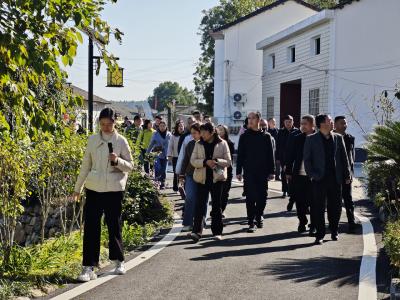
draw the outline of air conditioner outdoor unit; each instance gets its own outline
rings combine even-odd
[[[235,111],[232,116],[234,121],[244,121],[246,118],[247,117],[246,112],[242,111],[238,111],[240,110],[236,111]]]
[[[233,96],[233,102],[235,106],[240,105],[244,105],[247,101],[247,94],[241,93],[235,93]]]

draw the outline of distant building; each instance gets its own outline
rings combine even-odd
[[[76,86],[72,85],[71,86],[72,92],[77,95],[82,96],[84,99],[84,107],[80,112],[77,117],[78,122],[84,129],[88,130],[88,92]],[[93,95],[93,111],[94,131],[96,132],[98,118],[101,111],[103,109],[107,107],[111,104],[111,102],[100,97],[95,95]]]

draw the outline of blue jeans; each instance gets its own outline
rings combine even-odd
[[[168,160],[166,159],[161,158],[157,158],[155,162],[155,179],[158,181],[162,183],[164,183],[166,178],[166,173]]]
[[[186,194],[184,210],[183,223],[182,221],[183,226],[193,226],[193,221],[196,203],[198,196],[198,184],[193,180],[193,176],[191,175],[186,175],[185,180],[185,190]],[[205,206],[204,216],[207,216],[207,209],[208,205]],[[207,201],[208,203],[208,198]]]

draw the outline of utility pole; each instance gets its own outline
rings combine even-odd
[[[93,124],[93,41],[91,37],[89,37],[89,47],[88,52],[89,50],[88,61],[88,116],[89,128],[89,132],[92,133],[94,129]]]

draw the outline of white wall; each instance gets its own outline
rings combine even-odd
[[[229,97],[237,93],[247,93],[248,102],[244,108],[245,111],[256,110],[261,111],[262,95],[262,51],[256,50],[256,43],[268,36],[280,31],[291,25],[308,17],[316,13],[315,11],[308,8],[293,1],[289,1],[284,4],[267,11],[242,22],[223,31],[224,37],[224,55],[220,55],[218,52],[222,47],[216,49],[216,58],[229,60],[229,96],[226,88],[222,97],[216,94],[214,100],[214,114],[220,121],[221,107],[227,107],[223,102],[232,101]],[[231,117],[234,108],[230,106],[230,109],[225,109],[224,115]],[[216,84],[223,81],[225,79],[215,76]],[[223,64],[224,62],[220,60],[216,60],[216,66]]]
[[[394,89],[396,82],[400,81],[400,45],[399,32],[400,0],[363,0],[346,6],[341,10],[336,10],[335,30],[336,34],[335,53],[335,69],[348,69],[344,71],[335,71],[330,73],[334,80],[334,96],[335,101],[334,114],[348,114],[348,110],[344,107],[343,101],[349,98],[351,106],[355,108],[355,112],[363,127],[369,132],[375,123],[370,107],[370,102],[374,95],[380,95],[384,89]],[[356,136],[356,142],[359,146],[364,142],[363,133],[353,121],[350,121],[349,131]],[[357,67],[363,67],[364,71],[359,70],[354,72]],[[373,70],[381,67],[382,70]]]
[[[281,83],[301,79],[302,83],[301,96],[301,115],[309,114],[309,89],[320,89],[319,110],[320,114],[329,112],[329,104],[328,100],[329,92],[329,76],[324,72],[309,69],[301,65],[323,70],[327,69],[329,65],[330,39],[330,24],[328,20],[326,23],[317,26],[304,32],[264,49],[263,54],[263,65],[265,76],[263,80],[262,109],[262,115],[266,119],[267,111],[267,97],[274,97],[274,116],[277,120],[277,124],[280,124],[280,99]],[[321,36],[321,53],[315,56],[311,51],[311,45],[312,39],[317,36]],[[289,63],[287,54],[288,48],[294,44],[296,48],[296,63]],[[274,70],[268,70],[268,59],[269,55],[274,53],[276,57],[276,66]]]

